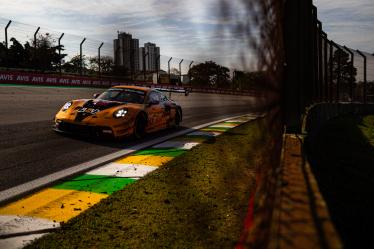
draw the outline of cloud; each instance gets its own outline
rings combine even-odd
[[[74,48],[70,49],[76,54],[77,48],[74,44],[78,43],[83,36],[91,38],[92,42],[87,42],[85,51],[96,53],[95,46],[103,40],[106,44],[105,51],[111,52],[111,44],[118,30],[132,33],[134,37],[140,38],[140,44],[150,41],[155,42],[161,47],[162,54],[199,60],[205,60],[217,58],[223,63],[228,64],[232,63],[234,52],[226,49],[225,43],[229,42],[233,46],[242,44],[239,36],[235,37],[225,34],[217,35],[217,29],[222,26],[232,24],[233,20],[229,18],[221,18],[219,10],[220,6],[216,0],[179,0],[176,4],[176,0],[128,0],[124,1],[110,0],[92,0],[88,2],[81,0],[56,0],[52,1],[36,0],[12,0],[3,5],[0,11],[0,17],[8,18],[17,21],[43,27],[48,27],[54,30],[71,34],[64,37],[65,43]],[[27,33],[32,34],[35,27],[21,28],[17,31],[15,25],[12,32]],[[233,0],[233,4],[241,2],[237,0]],[[238,13],[242,10],[238,8]]]
[[[374,7],[374,2],[371,0],[359,0],[361,1],[346,0],[332,1],[328,0],[315,0],[315,3],[318,8],[319,13],[318,14],[319,18],[323,23],[325,31],[327,32],[330,38],[341,44],[345,44],[350,47],[357,49],[365,50],[369,52],[374,52]]]

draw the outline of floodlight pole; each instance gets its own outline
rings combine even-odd
[[[82,48],[84,41],[85,43],[86,39],[85,37],[80,44],[80,65],[81,63],[80,68],[80,74],[83,75],[83,65],[84,67],[83,63],[84,65],[83,60]]]
[[[12,22],[10,19],[9,21],[5,28],[5,45],[8,50],[8,29],[10,25]]]

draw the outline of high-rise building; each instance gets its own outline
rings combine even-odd
[[[144,65],[147,72],[160,70],[159,55],[160,57],[160,48],[156,46],[156,44],[148,42],[148,43],[143,44],[145,45],[139,49],[139,62],[140,70],[143,71]],[[145,62],[144,60],[145,57]]]
[[[130,72],[135,72],[139,71],[139,40],[137,39],[133,39],[131,34],[123,32],[122,33],[118,33],[118,39],[115,39],[113,45],[114,43],[114,61],[116,66],[120,66],[124,68],[126,70]]]

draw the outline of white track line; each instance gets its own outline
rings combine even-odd
[[[35,239],[39,238],[46,234],[46,230],[51,229],[55,229],[61,226],[60,224],[46,219],[30,217],[26,216],[4,215],[0,215],[0,236],[5,236],[9,235],[10,236],[4,239],[0,239],[0,248],[22,248],[29,243]],[[16,234],[21,236],[11,236]],[[40,230],[40,233],[36,232]]]
[[[218,123],[233,119],[237,119],[244,116],[251,115],[249,114],[244,114],[207,123],[184,130],[177,132],[172,133],[168,135],[148,141],[114,153],[71,167],[37,179],[0,192],[0,203],[4,202],[17,197],[31,192],[36,189],[46,186],[60,180],[76,174],[81,173],[103,165],[130,154],[142,149],[144,149],[163,142],[173,138],[187,134],[208,126]],[[199,132],[192,134],[197,135]],[[208,132],[204,132],[206,136]],[[209,134],[212,136],[212,133]]]
[[[94,170],[88,172],[85,174],[94,175],[110,176],[117,177],[121,177],[132,178],[136,179],[141,178],[147,174],[157,169],[158,169],[158,167],[146,166],[148,165],[130,164],[111,163],[107,165],[106,165]]]

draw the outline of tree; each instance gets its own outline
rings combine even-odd
[[[50,34],[46,33],[47,34],[42,34],[38,36],[36,42],[36,47],[31,47],[28,43],[24,46],[28,45],[28,51],[32,50],[31,57],[32,55],[32,63],[35,68],[43,70],[52,70],[56,68],[61,60],[67,55],[65,54],[58,55],[59,49],[63,50],[63,46],[54,46],[55,42],[56,42]]]
[[[229,79],[230,77],[229,72],[231,71],[227,68],[219,65],[212,61],[209,61],[195,65],[190,69],[189,73],[191,76],[191,83],[192,85],[212,87],[219,88],[229,87],[230,83]]]
[[[53,46],[54,41],[50,34],[46,33],[48,34],[38,36],[36,43],[32,47],[28,41],[23,46],[16,38],[11,38],[10,41],[13,44],[7,49],[2,43],[0,46],[0,65],[5,67],[18,68],[31,68],[43,70],[54,70],[59,63],[67,54],[63,54],[59,55],[58,52],[59,49],[63,50],[63,46]],[[31,42],[34,43],[33,39]]]
[[[358,68],[352,67],[350,60],[349,54],[339,49],[334,52],[333,59],[333,79],[336,83],[338,78],[339,72],[339,63],[340,65],[340,82],[342,86],[347,86],[350,84],[351,80],[351,73],[353,69],[354,83],[355,81],[356,83],[357,69]],[[339,59],[340,56],[340,61]]]
[[[101,56],[100,59],[101,72],[104,74],[109,73],[113,71],[114,63],[113,58],[109,56]],[[98,56],[94,56],[89,58],[89,67],[91,71],[98,72],[99,70],[99,60]]]
[[[171,67],[170,72],[171,75],[175,75],[179,76],[180,75],[180,71],[176,68],[172,68]]]
[[[249,90],[254,88],[258,89],[262,89],[268,87],[270,80],[268,74],[268,72],[264,71],[247,72],[239,71],[234,71],[234,74],[232,86],[234,89],[241,90]]]
[[[86,56],[83,55],[81,61],[80,55],[76,55],[70,59],[71,60],[67,62],[62,66],[65,72],[76,73],[80,73],[81,67],[82,66],[83,71],[85,71],[87,67],[87,60]]]

